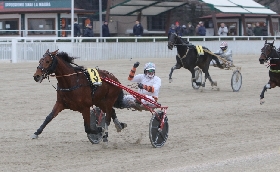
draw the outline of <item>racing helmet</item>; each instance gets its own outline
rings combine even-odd
[[[155,75],[155,71],[156,67],[155,69],[155,64],[150,62],[148,63],[146,63],[144,68],[144,72],[145,76],[149,78],[153,78]]]
[[[220,47],[224,52],[226,50],[228,46],[227,42],[223,41],[220,46]]]

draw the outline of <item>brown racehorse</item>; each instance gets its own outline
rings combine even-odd
[[[261,54],[259,60],[260,64],[264,64],[264,62],[268,62],[269,60],[268,67],[270,67],[269,74],[269,81],[264,87],[260,95],[260,104],[263,104],[264,102],[264,94],[267,89],[275,88],[276,86],[280,86],[280,57],[274,45],[274,40],[272,43],[268,43],[266,39],[264,46],[261,50]]]
[[[105,132],[103,137],[103,141],[107,143],[108,131],[108,127],[112,118],[118,131],[121,131],[127,125],[124,123],[120,123],[117,118],[115,111],[112,107],[122,108],[122,101],[124,93],[122,89],[104,81],[101,86],[97,86],[90,82],[89,75],[87,71],[83,66],[79,66],[73,62],[75,58],[68,56],[68,54],[64,52],[58,53],[58,50],[50,53],[48,49],[40,60],[36,71],[34,75],[34,81],[41,83],[43,79],[47,78],[54,73],[56,78],[58,82],[56,90],[57,92],[57,100],[51,112],[40,127],[34,134],[31,138],[38,138],[38,135],[42,133],[43,130],[50,121],[58,115],[58,113],[65,109],[70,109],[82,113],[84,121],[85,132],[88,134],[96,134],[102,132],[92,129],[90,126],[90,108],[94,105],[100,108],[104,112],[106,113],[106,123]],[[117,78],[112,74],[107,71],[98,69],[99,76],[103,78],[107,77],[117,82],[119,82]]]

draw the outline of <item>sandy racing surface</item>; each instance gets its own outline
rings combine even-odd
[[[119,120],[128,123],[128,127],[119,134],[111,123],[109,127],[109,144],[106,148],[103,144],[93,145],[89,142],[84,131],[82,114],[67,109],[61,113],[52,121],[47,126],[37,140],[33,140],[29,137],[36,131],[46,117],[51,111],[56,99],[56,92],[52,85],[56,86],[56,81],[53,77],[50,83],[45,79],[40,85],[33,80],[33,74],[39,62],[13,64],[9,63],[0,63],[0,79],[1,83],[0,92],[1,96],[0,103],[0,147],[0,171],[74,171],[157,171],[221,171],[225,172],[256,171],[280,171],[280,116],[279,112],[280,88],[275,88],[265,93],[266,102],[263,106],[259,104],[259,96],[262,89],[268,80],[268,69],[258,63],[258,57],[252,56],[234,56],[234,65],[242,67],[243,84],[240,92],[232,92],[230,82],[232,71],[210,67],[210,73],[213,80],[217,81],[220,91],[212,90],[208,80],[204,90],[194,90],[191,85],[191,73],[185,69],[176,70],[173,74],[173,83],[168,83],[168,76],[170,69],[175,63],[175,58],[165,59],[147,59],[117,60],[86,62],[76,61],[76,63],[90,67],[98,66],[111,72],[125,85],[129,84],[127,77],[132,66],[137,60],[141,63],[137,73],[143,72],[144,63],[150,61],[155,62],[157,67],[156,73],[162,80],[159,102],[163,105],[168,107],[167,114],[169,121],[169,137],[165,145],[161,148],[153,148],[150,142],[148,134],[148,127],[151,116],[150,112],[134,112],[130,110],[116,110]]]

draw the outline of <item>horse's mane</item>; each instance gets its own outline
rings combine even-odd
[[[61,52],[56,55],[59,56],[61,59],[70,64],[74,64],[75,66],[71,66],[74,67],[75,70],[83,70],[84,68],[84,66],[80,66],[75,63],[74,63],[74,59],[77,59],[74,57],[72,57],[68,55],[69,54],[65,52]]]
[[[189,45],[189,41],[188,41],[185,39],[181,37],[178,37],[182,44],[185,45],[183,44]]]
[[[182,38],[180,38],[183,44],[184,42],[189,48],[196,49],[196,45],[194,45],[186,40]],[[201,47],[204,49],[209,50],[207,47],[203,46]]]
[[[114,75],[106,70],[100,70],[100,69],[98,70],[104,73],[112,76],[116,78]]]
[[[181,42],[182,45],[180,46],[185,46],[189,48],[189,49],[193,49],[196,50],[196,45],[194,45],[189,42],[181,37],[178,37]],[[207,47],[203,46],[201,47],[204,49],[210,51]],[[178,44],[177,46],[179,46]],[[209,54],[208,52],[207,54]]]
[[[187,47],[192,49],[196,49],[196,45],[191,44],[190,42],[181,37],[179,37],[180,40],[183,46],[187,46]],[[204,49],[209,50],[207,47],[203,46],[201,47]]]

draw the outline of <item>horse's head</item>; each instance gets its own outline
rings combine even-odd
[[[261,50],[261,54],[259,60],[260,64],[264,64],[264,62],[266,62],[270,56],[272,52],[273,49],[275,48],[273,44],[274,44],[274,40],[272,43],[268,43],[266,39],[264,46]]]
[[[178,37],[179,36],[175,33],[171,33],[168,39],[168,49],[172,50],[177,41]]]
[[[35,73],[33,77],[36,82],[40,82],[41,83],[43,79],[44,79],[49,75],[54,72],[57,65],[57,60],[56,55],[58,51],[59,50],[57,50],[53,52],[49,52],[49,48],[40,60],[39,59],[39,64]]]

